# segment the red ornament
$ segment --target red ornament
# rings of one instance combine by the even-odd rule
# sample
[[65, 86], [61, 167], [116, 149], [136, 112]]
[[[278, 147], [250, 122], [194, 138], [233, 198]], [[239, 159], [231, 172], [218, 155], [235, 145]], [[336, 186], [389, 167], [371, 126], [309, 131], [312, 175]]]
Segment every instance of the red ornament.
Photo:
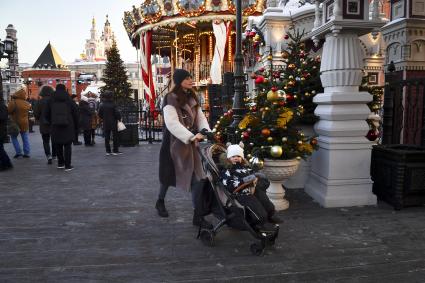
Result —
[[286, 94], [286, 99], [288, 102], [293, 100], [293, 96], [290, 94]]
[[256, 33], [252, 31], [249, 33], [249, 37], [253, 37], [257, 34]]
[[287, 33], [284, 37], [285, 40], [289, 39], [289, 35]]
[[265, 128], [261, 130], [261, 134], [265, 137], [266, 137], [270, 136], [271, 132], [268, 128]]
[[279, 89], [275, 86], [274, 86], [270, 89], [274, 92], [275, 92]]
[[265, 71], [265, 68], [263, 67], [261, 67], [258, 71], [262, 73], [263, 72]]
[[264, 83], [264, 77], [259, 75], [255, 80], [256, 85], [257, 84], [261, 84]]
[[310, 143], [312, 145], [317, 145], [318, 142], [317, 139], [316, 140], [315, 138], [311, 140]]
[[279, 106], [284, 106], [285, 105], [285, 101], [281, 100], [280, 102], [279, 100]]
[[243, 139], [249, 139], [250, 136], [248, 132], [245, 131], [242, 133]]
[[253, 112], [256, 112], [257, 111], [257, 107], [256, 106], [252, 106], [250, 110]]
[[375, 141], [378, 137], [378, 131], [372, 129], [367, 133], [366, 138], [370, 141]]

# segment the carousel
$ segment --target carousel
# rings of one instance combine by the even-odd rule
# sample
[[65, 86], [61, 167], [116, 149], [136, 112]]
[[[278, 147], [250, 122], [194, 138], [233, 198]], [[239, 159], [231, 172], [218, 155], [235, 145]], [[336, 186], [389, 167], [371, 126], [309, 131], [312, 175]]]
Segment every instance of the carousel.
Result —
[[[151, 55], [158, 55], [162, 57], [169, 57], [171, 65], [171, 72], [176, 68], [183, 68], [189, 71], [193, 76], [195, 86], [200, 95], [207, 101], [207, 84], [221, 84], [223, 72], [233, 72], [233, 63], [235, 46], [235, 30], [234, 23], [236, 19], [235, 13], [236, 11], [235, 2], [231, 0], [147, 0], [138, 7], [133, 6], [132, 11], [125, 11], [123, 21], [131, 43], [140, 51], [140, 59], [144, 85], [145, 95], [151, 98], [159, 94], [155, 92], [152, 75], [152, 70], [147, 66], [152, 66]], [[244, 23], [250, 15], [260, 15], [265, 7], [265, 0], [242, 0], [243, 16]]]

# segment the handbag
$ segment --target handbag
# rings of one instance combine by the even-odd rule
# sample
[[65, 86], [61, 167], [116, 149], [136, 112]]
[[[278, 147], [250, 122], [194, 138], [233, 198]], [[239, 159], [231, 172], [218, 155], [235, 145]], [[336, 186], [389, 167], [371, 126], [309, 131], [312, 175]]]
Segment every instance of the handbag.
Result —
[[15, 137], [19, 135], [20, 129], [17, 123], [12, 119], [8, 119], [7, 124], [7, 134], [13, 137]]
[[119, 132], [125, 130], [126, 128], [125, 124], [121, 121], [118, 121], [117, 124], [117, 128]]

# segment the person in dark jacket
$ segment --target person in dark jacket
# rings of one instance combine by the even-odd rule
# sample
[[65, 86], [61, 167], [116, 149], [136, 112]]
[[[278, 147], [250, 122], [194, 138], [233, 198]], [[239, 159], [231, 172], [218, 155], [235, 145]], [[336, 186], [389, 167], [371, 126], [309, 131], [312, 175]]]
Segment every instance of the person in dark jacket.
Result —
[[56, 150], [53, 141], [50, 147], [51, 139], [51, 134], [50, 125], [46, 119], [44, 118], [43, 113], [46, 109], [55, 90], [49, 85], [44, 85], [40, 90], [39, 95], [41, 98], [35, 110], [34, 114], [35, 118], [39, 121], [39, 128], [41, 136], [42, 136], [44, 151], [49, 164], [52, 164], [52, 159], [56, 157]]
[[81, 99], [79, 105], [79, 121], [80, 129], [83, 130], [84, 142], [85, 146], [92, 146], [93, 144], [91, 138], [91, 129], [92, 129], [91, 125], [92, 117], [94, 114], [94, 110], [89, 107], [88, 98], [87, 96], [81, 96]]
[[4, 149], [4, 144], [6, 140], [7, 136], [7, 128], [8, 110], [5, 104], [4, 105], [3, 94], [1, 90], [0, 91], [0, 171], [2, 171], [13, 168], [13, 166], [9, 157]]
[[[82, 142], [79, 141], [79, 134], [80, 132], [79, 125], [77, 124], [75, 129], [73, 145], [75, 146], [82, 145]], [[78, 97], [76, 94], [71, 94], [72, 102], [77, 109], [78, 110], [79, 110], [78, 103], [77, 105], [78, 99], [77, 101]], [[79, 116], [79, 113], [78, 114]]]
[[71, 165], [72, 148], [71, 145], [75, 137], [75, 131], [78, 120], [78, 110], [67, 92], [65, 85], [61, 84], [58, 84], [45, 112], [44, 116], [51, 126], [51, 130], [52, 140], [56, 147], [58, 162], [57, 168], [61, 169], [65, 168], [65, 171], [70, 171], [74, 169]]
[[[117, 155], [122, 153], [119, 150], [119, 144], [117, 124], [118, 121], [121, 120], [121, 115], [113, 101], [113, 93], [110, 91], [105, 91], [102, 95], [102, 103], [100, 104], [98, 116], [103, 120], [103, 129], [105, 140], [106, 155]], [[111, 132], [113, 139], [113, 150], [111, 153], [110, 140]]]

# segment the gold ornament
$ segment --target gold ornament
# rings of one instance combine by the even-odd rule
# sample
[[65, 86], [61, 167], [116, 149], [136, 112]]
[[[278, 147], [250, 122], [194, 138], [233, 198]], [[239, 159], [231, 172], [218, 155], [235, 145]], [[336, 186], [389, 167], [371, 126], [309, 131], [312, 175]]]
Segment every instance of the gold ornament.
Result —
[[283, 143], [287, 142], [288, 138], [287, 140], [287, 137], [282, 137], [282, 142], [285, 142]]
[[299, 146], [300, 145], [304, 142], [300, 140], [298, 142]]
[[268, 137], [267, 140], [269, 143], [273, 142], [273, 137]]
[[279, 94], [278, 91], [276, 91], [270, 90], [267, 94], [267, 100], [272, 102], [273, 101], [277, 100], [279, 98]]
[[271, 156], [276, 158], [280, 157], [283, 153], [283, 150], [281, 146], [277, 145], [273, 146], [272, 146], [270, 150], [270, 154]]
[[272, 55], [268, 55], [267, 58], [267, 60], [273, 60], [273, 56]]
[[252, 167], [252, 169], [257, 170], [261, 170], [264, 166], [264, 161], [260, 159], [257, 157], [252, 157], [249, 161]]

